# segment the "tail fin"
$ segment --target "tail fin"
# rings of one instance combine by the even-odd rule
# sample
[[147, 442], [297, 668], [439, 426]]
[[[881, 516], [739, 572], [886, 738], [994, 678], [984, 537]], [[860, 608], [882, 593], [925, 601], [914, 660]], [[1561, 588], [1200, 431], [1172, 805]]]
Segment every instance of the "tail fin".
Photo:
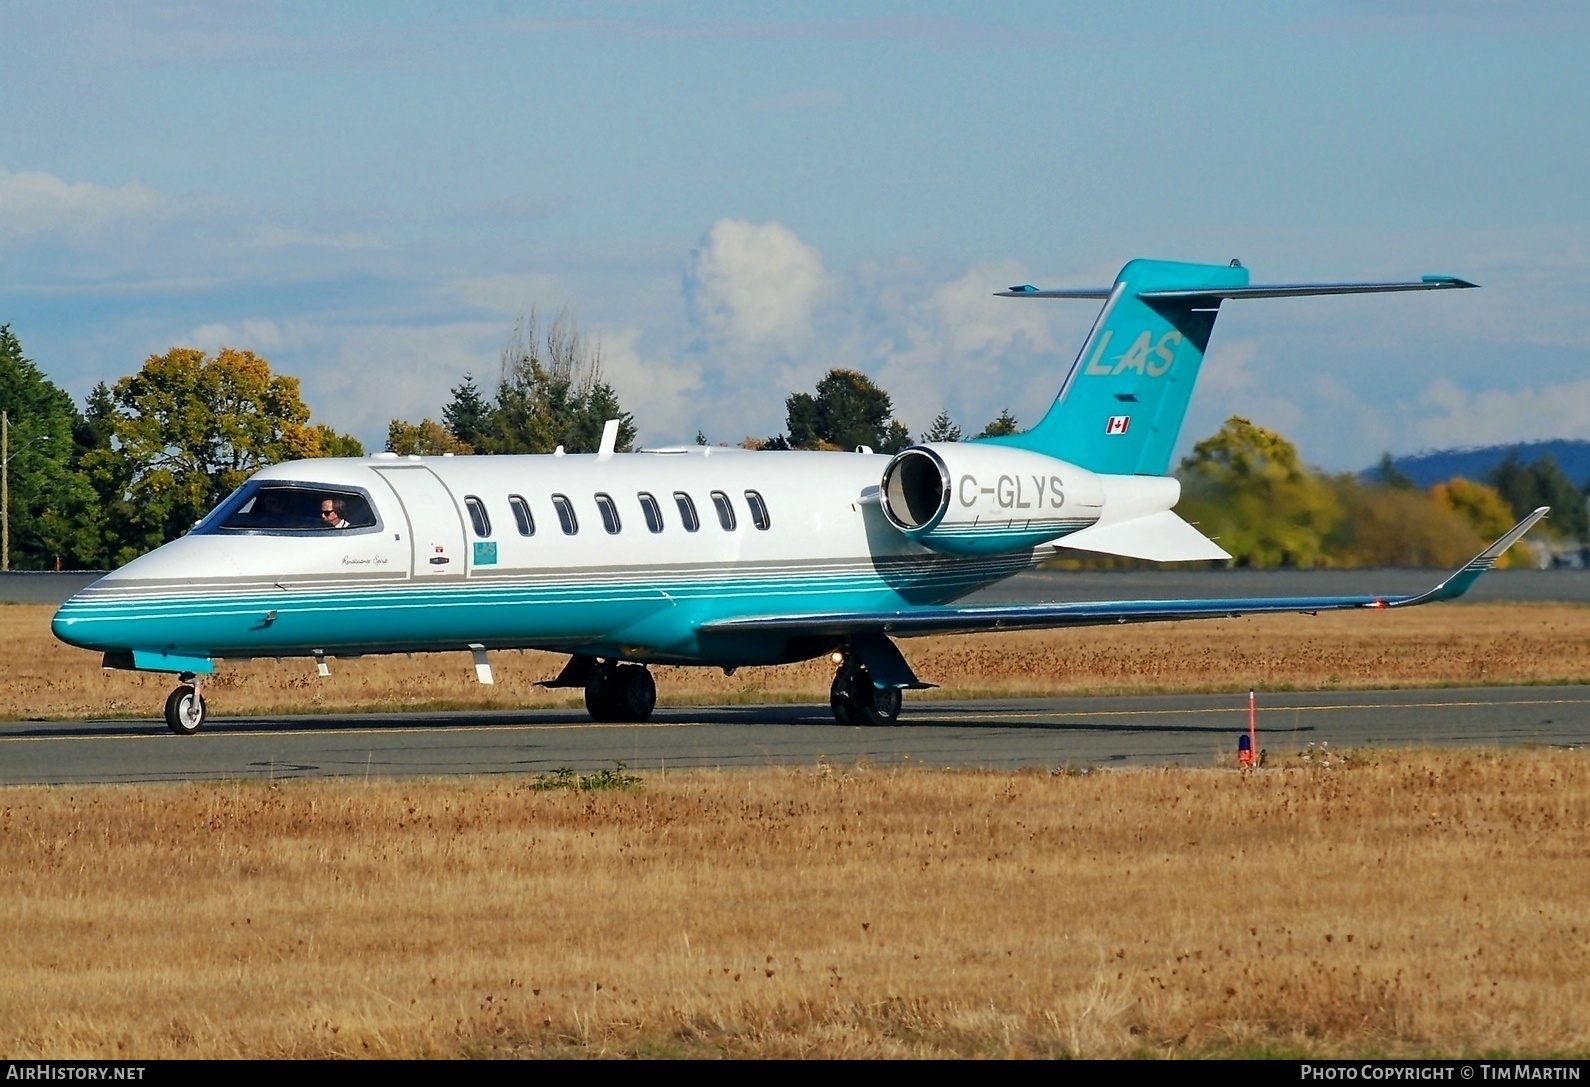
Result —
[[1127, 263], [1108, 292], [1096, 289], [1044, 291], [1028, 286], [1000, 292], [1001, 296], [1039, 298], [1105, 298], [1104, 306], [1048, 414], [1030, 431], [985, 440], [1054, 456], [1099, 473], [1162, 475], [1167, 471], [1220, 306], [1224, 299], [1427, 290], [1476, 286], [1453, 277], [1429, 276], [1410, 282], [1249, 286], [1249, 272], [1234, 261], [1228, 267], [1137, 259]]

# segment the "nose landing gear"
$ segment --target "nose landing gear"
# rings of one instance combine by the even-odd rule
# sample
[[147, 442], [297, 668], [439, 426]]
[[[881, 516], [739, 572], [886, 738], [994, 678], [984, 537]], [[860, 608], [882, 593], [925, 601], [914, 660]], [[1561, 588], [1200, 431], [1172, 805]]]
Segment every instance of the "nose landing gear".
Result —
[[207, 718], [207, 708], [201, 693], [201, 685], [196, 675], [187, 673], [179, 677], [183, 685], [176, 688], [167, 699], [165, 706], [165, 717], [168, 727], [177, 735], [193, 735], [199, 731]]
[[655, 681], [645, 666], [636, 664], [615, 665], [605, 661], [597, 664], [585, 688], [586, 706], [593, 720], [600, 722], [644, 722], [651, 716], [656, 702]]
[[847, 654], [837, 671], [831, 689], [830, 704], [834, 717], [839, 724], [876, 727], [897, 725], [902, 703], [901, 689], [892, 686], [880, 688], [874, 685], [872, 676], [864, 665]]

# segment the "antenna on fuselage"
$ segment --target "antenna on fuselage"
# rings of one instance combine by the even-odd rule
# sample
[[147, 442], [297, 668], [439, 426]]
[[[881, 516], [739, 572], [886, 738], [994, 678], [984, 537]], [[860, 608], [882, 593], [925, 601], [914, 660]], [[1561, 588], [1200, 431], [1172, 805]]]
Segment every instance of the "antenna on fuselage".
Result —
[[615, 453], [621, 420], [611, 419], [605, 422], [598, 452], [598, 460], [604, 460], [609, 458]]

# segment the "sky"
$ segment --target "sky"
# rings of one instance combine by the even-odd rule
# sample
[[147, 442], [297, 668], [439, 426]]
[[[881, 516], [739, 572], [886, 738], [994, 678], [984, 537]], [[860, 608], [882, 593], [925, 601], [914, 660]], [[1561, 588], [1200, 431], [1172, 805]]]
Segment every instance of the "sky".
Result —
[[566, 3], [14, 3], [0, 14], [0, 317], [50, 378], [79, 398], [174, 346], [249, 348], [300, 380], [314, 418], [381, 448], [390, 419], [435, 417], [467, 373], [490, 391], [517, 319], [566, 312], [591, 342], [646, 444], [768, 436], [784, 430], [784, 399], [838, 366], [862, 370], [891, 394], [899, 417], [918, 433], [942, 410], [973, 432], [1007, 407], [1026, 424], [1041, 417], [1085, 337], [1098, 303], [993, 299], [1008, 285], [1103, 286], [1134, 256], [1248, 265], [1255, 283], [1461, 275], [1484, 289], [1440, 294], [1229, 302], [1222, 310], [1182, 437], [1182, 452], [1234, 413], [1282, 432], [1322, 469], [1359, 469], [1390, 453], [1590, 434], [1590, 4], [1442, 2], [850, 4], [837, 16], [814, 4]]

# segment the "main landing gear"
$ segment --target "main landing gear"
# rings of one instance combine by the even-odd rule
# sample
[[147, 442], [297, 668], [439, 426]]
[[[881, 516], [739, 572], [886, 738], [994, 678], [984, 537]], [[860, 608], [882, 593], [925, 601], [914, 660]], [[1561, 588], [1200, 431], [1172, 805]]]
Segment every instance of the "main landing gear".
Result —
[[650, 718], [656, 703], [656, 685], [647, 668], [638, 664], [615, 664], [605, 661], [596, 665], [585, 686], [585, 702], [592, 719], [598, 722], [644, 722]]
[[196, 675], [188, 672], [180, 677], [181, 685], [170, 694], [165, 705], [165, 718], [169, 728], [175, 733], [181, 735], [192, 735], [198, 732], [206, 720], [207, 710], [201, 691], [201, 685]]
[[656, 687], [653, 678], [645, 666], [638, 664], [624, 664], [582, 655], [573, 655], [556, 678], [537, 684], [546, 688], [584, 688], [586, 705], [591, 718], [598, 722], [644, 722], [650, 718], [656, 703]]
[[831, 687], [830, 706], [836, 721], [842, 725], [873, 726], [897, 726], [902, 703], [901, 689], [892, 686], [881, 688], [874, 685], [872, 677], [864, 665], [847, 654], [837, 671]]

